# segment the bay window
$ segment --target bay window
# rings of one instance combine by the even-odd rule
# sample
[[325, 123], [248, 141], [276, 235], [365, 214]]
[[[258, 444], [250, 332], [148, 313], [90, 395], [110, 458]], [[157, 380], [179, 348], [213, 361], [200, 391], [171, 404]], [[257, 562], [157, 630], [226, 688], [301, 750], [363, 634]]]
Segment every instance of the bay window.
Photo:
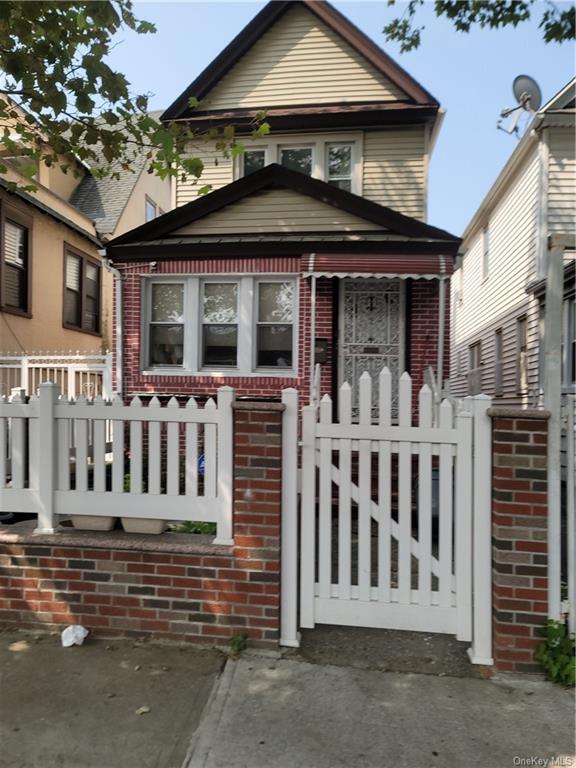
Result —
[[144, 371], [172, 373], [217, 375], [227, 372], [231, 375], [279, 375], [293, 374], [296, 366], [297, 279], [283, 276], [244, 276], [235, 277], [209, 277], [187, 276], [177, 280], [157, 277], [144, 280], [143, 345], [142, 363]]

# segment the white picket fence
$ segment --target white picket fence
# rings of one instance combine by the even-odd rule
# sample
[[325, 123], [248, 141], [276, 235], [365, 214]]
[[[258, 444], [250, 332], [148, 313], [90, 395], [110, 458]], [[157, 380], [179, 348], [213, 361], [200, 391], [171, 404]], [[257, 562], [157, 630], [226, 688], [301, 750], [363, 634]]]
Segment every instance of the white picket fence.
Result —
[[68, 398], [75, 398], [82, 395], [91, 398], [99, 396], [108, 399], [112, 397], [112, 354], [85, 354], [72, 352], [68, 354], [0, 354], [0, 396], [9, 396], [13, 389], [20, 388], [28, 395], [36, 395], [41, 383], [50, 382], [57, 384], [61, 392], [65, 393]]
[[365, 372], [359, 381], [359, 420], [353, 421], [350, 385], [345, 383], [339, 390], [338, 419], [334, 418], [332, 400], [325, 394], [318, 408], [313, 404], [303, 408], [302, 435], [301, 561], [300, 578], [300, 625], [307, 629], [323, 623], [450, 633], [462, 640], [473, 641], [471, 657], [475, 663], [489, 663], [491, 654], [490, 541], [490, 421], [486, 413], [491, 401], [486, 396], [465, 399], [457, 410], [447, 399], [440, 406], [438, 424], [433, 424], [433, 392], [425, 384], [418, 396], [419, 424], [413, 425], [412, 380], [405, 372], [398, 382], [398, 424], [392, 422], [392, 376], [385, 368], [378, 380], [378, 423], [372, 423], [372, 378]]
[[[235, 391], [226, 386], [218, 389], [217, 400], [209, 399], [201, 409], [192, 397], [182, 408], [174, 397], [163, 408], [156, 397], [146, 407], [137, 396], [126, 406], [119, 398], [108, 402], [99, 397], [89, 401], [83, 396], [71, 401], [60, 399], [56, 384], [46, 383], [39, 387], [39, 397], [24, 398], [18, 393], [8, 401], [0, 400], [0, 510], [38, 514], [38, 531], [53, 531], [58, 515], [96, 515], [186, 521], [217, 522], [217, 542], [230, 542], [232, 538], [232, 488], [233, 436], [232, 405]], [[199, 473], [199, 459], [202, 454], [203, 473]]]

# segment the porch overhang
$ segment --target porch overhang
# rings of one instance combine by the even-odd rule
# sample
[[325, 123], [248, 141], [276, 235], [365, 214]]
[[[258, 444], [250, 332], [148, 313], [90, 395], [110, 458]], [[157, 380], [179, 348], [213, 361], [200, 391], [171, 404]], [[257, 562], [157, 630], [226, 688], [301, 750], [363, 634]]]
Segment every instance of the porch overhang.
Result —
[[347, 278], [389, 278], [412, 279], [447, 279], [453, 271], [453, 255], [429, 254], [413, 255], [409, 258], [395, 254], [380, 254], [310, 253], [302, 257], [302, 272], [304, 277]]

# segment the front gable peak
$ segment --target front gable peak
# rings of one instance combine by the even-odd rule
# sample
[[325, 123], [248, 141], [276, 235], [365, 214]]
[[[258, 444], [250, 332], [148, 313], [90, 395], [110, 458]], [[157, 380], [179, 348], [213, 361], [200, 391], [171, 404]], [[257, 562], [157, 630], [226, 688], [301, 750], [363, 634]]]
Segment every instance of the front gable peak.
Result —
[[201, 101], [200, 111], [205, 112], [329, 104], [376, 103], [406, 103], [414, 105], [438, 106], [436, 100], [362, 32], [324, 0], [298, 0], [294, 2], [270, 2], [199, 76], [164, 113], [162, 120], [184, 119], [198, 114], [188, 107], [189, 98], [194, 97]]

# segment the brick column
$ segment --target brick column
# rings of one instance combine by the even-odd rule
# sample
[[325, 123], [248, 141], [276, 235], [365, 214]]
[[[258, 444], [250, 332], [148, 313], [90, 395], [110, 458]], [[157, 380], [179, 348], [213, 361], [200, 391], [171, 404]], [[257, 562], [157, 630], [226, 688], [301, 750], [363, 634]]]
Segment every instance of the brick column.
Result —
[[534, 649], [541, 640], [539, 629], [547, 620], [548, 555], [547, 550], [547, 437], [549, 412], [542, 410], [491, 408], [488, 412], [493, 420], [492, 562], [493, 576], [493, 654], [495, 667], [502, 671], [529, 672], [541, 671], [533, 659]]
[[[247, 571], [247, 581], [237, 583], [238, 590], [246, 600], [243, 610], [249, 621], [253, 639], [264, 643], [277, 642], [279, 638], [280, 604], [280, 544], [282, 487], [281, 466], [282, 416], [285, 406], [280, 403], [264, 403], [235, 401], [234, 406], [234, 552], [236, 568]], [[257, 629], [261, 630], [259, 639]]]

